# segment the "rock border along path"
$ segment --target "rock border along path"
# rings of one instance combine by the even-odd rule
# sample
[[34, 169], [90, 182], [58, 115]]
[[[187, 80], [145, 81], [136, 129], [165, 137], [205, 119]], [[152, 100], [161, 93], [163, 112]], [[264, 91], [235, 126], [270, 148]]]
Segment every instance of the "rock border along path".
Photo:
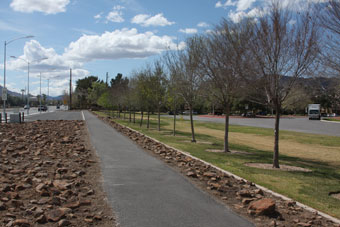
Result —
[[139, 227], [165, 227], [169, 226], [184, 227], [208, 227], [242, 226], [246, 227], [254, 225], [229, 209], [222, 203], [217, 201], [213, 197], [197, 188], [178, 172], [164, 164], [161, 160], [155, 158], [147, 153], [128, 138], [118, 132], [113, 128], [88, 112], [84, 112], [92, 144], [101, 160], [104, 188], [108, 197], [108, 200], [115, 212], [118, 224], [122, 227], [138, 226]]
[[[209, 167], [215, 170], [218, 174], [222, 174], [222, 178], [228, 176], [238, 181], [240, 187], [238, 192], [233, 196], [237, 196], [240, 204], [233, 204], [238, 212], [243, 213], [245, 208], [249, 216], [253, 218], [255, 223], [260, 226], [266, 226], [270, 225], [275, 226], [287, 225], [310, 226], [316, 225], [327, 226], [340, 226], [340, 220], [301, 203], [293, 201], [289, 198], [280, 194], [274, 192], [264, 187], [257, 185], [231, 173], [184, 152], [171, 147], [141, 133], [130, 128], [108, 120], [109, 119], [98, 116], [100, 118], [110, 124], [120, 132], [124, 134], [147, 150], [151, 150], [160, 156], [169, 165], [174, 158], [170, 156], [175, 153], [174, 157], [181, 155], [191, 159], [189, 163], [193, 160], [205, 165], [205, 168]], [[276, 209], [280, 214], [276, 214], [276, 218], [268, 218], [265, 216], [260, 216], [254, 215], [254, 213], [247, 204], [265, 197], [272, 198], [276, 203]], [[220, 193], [220, 197], [225, 200], [233, 200], [223, 195], [224, 188], [221, 190], [222, 185], [217, 183], [214, 188], [214, 183], [210, 180], [205, 183], [215, 196]], [[196, 175], [195, 168], [190, 168], [183, 171], [188, 177], [196, 179], [200, 181], [205, 180], [197, 174]], [[260, 196], [254, 192], [259, 189], [265, 192], [263, 197]], [[153, 144], [151, 147], [149, 143]]]

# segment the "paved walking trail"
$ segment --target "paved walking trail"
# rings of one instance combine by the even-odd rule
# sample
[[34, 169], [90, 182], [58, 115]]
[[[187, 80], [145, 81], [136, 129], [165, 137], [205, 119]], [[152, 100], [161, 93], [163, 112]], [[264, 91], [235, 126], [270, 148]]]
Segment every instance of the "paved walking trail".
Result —
[[240, 217], [205, 193], [198, 189], [180, 174], [166, 165], [161, 161], [150, 155], [144, 151], [129, 139], [119, 133], [110, 126], [106, 124], [87, 111], [83, 112], [86, 120], [92, 143], [101, 161], [104, 189], [107, 194], [109, 202], [117, 216], [117, 220], [121, 227], [215, 227], [245, 227], [254, 225]]

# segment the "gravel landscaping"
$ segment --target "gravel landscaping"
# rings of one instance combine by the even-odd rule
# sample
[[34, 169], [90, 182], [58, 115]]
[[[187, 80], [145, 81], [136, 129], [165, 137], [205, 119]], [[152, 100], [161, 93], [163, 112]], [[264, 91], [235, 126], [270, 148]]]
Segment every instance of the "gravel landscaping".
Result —
[[112, 211], [108, 205], [99, 181], [101, 177], [100, 168], [97, 158], [89, 143], [86, 127], [84, 121], [36, 121], [22, 124], [0, 124], [0, 225], [1, 226], [103, 226], [116, 226]]

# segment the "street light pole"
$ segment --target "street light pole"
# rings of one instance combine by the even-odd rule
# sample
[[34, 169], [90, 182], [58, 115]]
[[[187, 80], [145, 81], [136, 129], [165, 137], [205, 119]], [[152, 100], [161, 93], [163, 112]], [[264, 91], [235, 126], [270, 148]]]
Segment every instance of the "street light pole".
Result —
[[[29, 115], [29, 111], [30, 107], [29, 102], [29, 78], [30, 62], [27, 60], [19, 57], [11, 56], [11, 57], [16, 59], [20, 59], [26, 62], [28, 66], [27, 67], [28, 76], [27, 85], [28, 89], [27, 96], [27, 115]], [[41, 61], [49, 58], [47, 58], [48, 57], [44, 58], [38, 59], [32, 62], [38, 61]]]
[[[7, 43], [5, 40], [4, 45], [4, 84], [3, 89], [6, 89], [6, 49]], [[4, 97], [2, 97], [3, 101], [3, 116], [6, 117], [6, 99], [5, 101]], [[3, 94], [5, 93], [3, 92], [2, 92]]]
[[29, 115], [29, 111], [30, 107], [29, 102], [29, 66], [30, 64], [27, 60], [28, 67], [27, 71], [28, 73], [27, 88], [27, 92], [28, 90], [27, 95], [27, 117]]
[[41, 113], [41, 107], [42, 109], [41, 104], [41, 71], [40, 74], [40, 92], [39, 105], [40, 105], [39, 110], [40, 115]]
[[[6, 89], [6, 48], [9, 43], [10, 45], [10, 43], [20, 39], [32, 38], [35, 36], [24, 36], [26, 37], [21, 37], [13, 39], [7, 42], [6, 40], [4, 43], [4, 85], [3, 89], [7, 90]], [[6, 111], [6, 99], [5, 101], [3, 96], [3, 113], [5, 118], [6, 114], [5, 116]], [[5, 92], [7, 92], [6, 90]]]

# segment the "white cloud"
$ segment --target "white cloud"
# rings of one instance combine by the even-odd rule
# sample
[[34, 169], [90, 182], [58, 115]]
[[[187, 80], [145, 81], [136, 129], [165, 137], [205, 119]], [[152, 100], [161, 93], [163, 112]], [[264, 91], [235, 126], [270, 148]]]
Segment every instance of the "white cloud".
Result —
[[93, 31], [85, 29], [74, 28], [73, 30], [79, 32], [83, 34], [92, 35], [96, 35], [97, 33]]
[[237, 11], [244, 11], [249, 9], [256, 0], [239, 0], [237, 3]]
[[22, 30], [22, 29], [17, 28], [8, 23], [4, 22], [5, 21], [0, 21], [0, 30], [7, 31], [12, 31], [20, 33], [24, 32]]
[[64, 12], [66, 11], [66, 7], [70, 2], [70, 0], [12, 0], [10, 7], [15, 11], [29, 13], [38, 12], [42, 12], [46, 14], [55, 14], [59, 13]]
[[123, 6], [117, 5], [118, 6], [114, 6], [112, 11], [108, 13], [108, 15], [106, 17], [106, 22], [110, 21], [111, 22], [119, 23], [124, 22], [123, 14], [122, 10], [125, 8]]
[[201, 22], [196, 25], [199, 27], [210, 27], [208, 26], [210, 25], [205, 22]]
[[185, 29], [181, 29], [178, 31], [186, 34], [194, 34], [198, 32], [197, 29], [193, 28], [187, 28]]
[[102, 14], [104, 14], [102, 12], [94, 16], [94, 19], [98, 20], [102, 18]]
[[[72, 68], [72, 78], [75, 80], [90, 75], [90, 72], [84, 69], [82, 69], [83, 63], [78, 61], [78, 62], [68, 58], [65, 54], [61, 55], [57, 54], [53, 48], [46, 48], [42, 46], [39, 42], [35, 40], [27, 41], [24, 47], [24, 52], [22, 56], [17, 56], [18, 58], [14, 59], [12, 58], [8, 59], [7, 68], [9, 70], [27, 71], [27, 62], [21, 59], [29, 60], [30, 64], [30, 86], [30, 94], [39, 94], [39, 88], [33, 85], [35, 80], [39, 80], [41, 71], [42, 75], [42, 83], [45, 83], [44, 87], [46, 88], [46, 80], [50, 78], [50, 95], [54, 96], [62, 94], [63, 90], [67, 89], [67, 85], [69, 82], [69, 69]], [[43, 58], [49, 58], [44, 60], [38, 60]], [[27, 82], [25, 77], [25, 87]], [[44, 93], [46, 91], [41, 91]]]
[[177, 47], [173, 40], [176, 38], [168, 36], [158, 36], [151, 32], [139, 33], [136, 28], [128, 29], [127, 28], [120, 30], [116, 30], [112, 32], [106, 32], [101, 35], [84, 35], [76, 41], [71, 43], [64, 54], [70, 59], [84, 62], [96, 59], [110, 59], [133, 58], [142, 58], [161, 53], [163, 51], [169, 49], [176, 49]]
[[171, 22], [166, 19], [163, 15], [162, 13], [153, 16], [145, 14], [139, 14], [132, 18], [131, 23], [140, 24], [140, 25], [145, 27], [152, 26], [166, 26], [175, 24], [175, 22]]
[[39, 42], [35, 40], [31, 40], [26, 43], [24, 47], [24, 54], [21, 56], [16, 56], [16, 59], [10, 58], [7, 64], [7, 68], [10, 70], [27, 70], [27, 61], [30, 62], [30, 72], [35, 73], [54, 70], [65, 70], [71, 68], [80, 68], [83, 64], [69, 59], [65, 56], [57, 54], [53, 48], [46, 48], [42, 46]]
[[223, 3], [220, 1], [218, 1], [215, 5], [216, 8], [221, 8], [221, 7], [225, 8], [229, 6], [234, 6], [238, 3], [236, 2], [231, 1], [233, 0], [228, 0], [224, 3]]

